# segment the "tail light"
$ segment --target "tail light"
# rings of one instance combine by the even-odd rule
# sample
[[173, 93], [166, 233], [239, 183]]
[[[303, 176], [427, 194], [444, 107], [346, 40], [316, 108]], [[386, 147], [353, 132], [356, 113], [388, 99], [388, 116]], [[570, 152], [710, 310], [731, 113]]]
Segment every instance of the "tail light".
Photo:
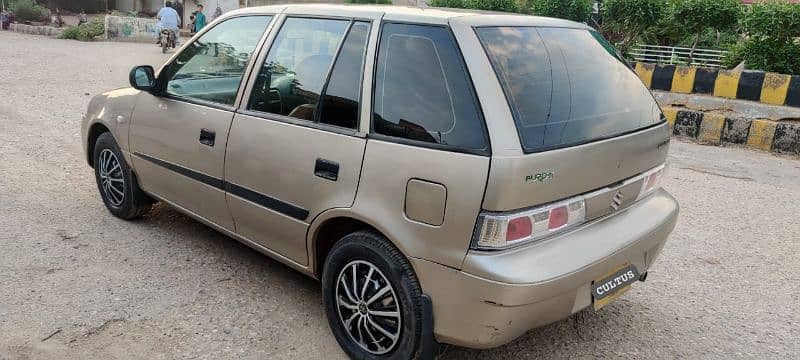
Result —
[[659, 188], [661, 180], [665, 172], [665, 165], [661, 165], [644, 173], [640, 176], [643, 178], [641, 190], [637, 198], [637, 201], [650, 193], [654, 190]]
[[473, 248], [486, 250], [497, 249], [503, 249], [515, 246], [519, 244], [543, 238], [566, 230], [584, 222], [585, 218], [585, 200], [580, 196], [566, 200], [521, 212], [511, 214], [505, 213], [483, 213], [479, 216], [476, 234], [473, 244]]
[[[510, 248], [521, 244], [538, 240], [569, 230], [587, 221], [586, 210], [586, 199], [595, 196], [598, 192], [615, 190], [617, 186], [593, 192], [535, 208], [516, 212], [483, 212], [479, 215], [471, 247], [480, 250], [500, 250]], [[659, 187], [666, 167], [662, 165], [622, 182], [628, 184], [641, 181], [641, 189], [636, 200], [643, 198]]]

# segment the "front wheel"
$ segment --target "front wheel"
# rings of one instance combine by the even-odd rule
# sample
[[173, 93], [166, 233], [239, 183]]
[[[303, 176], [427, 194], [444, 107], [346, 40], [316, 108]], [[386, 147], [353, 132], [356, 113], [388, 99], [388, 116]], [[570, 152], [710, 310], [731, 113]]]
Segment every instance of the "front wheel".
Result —
[[421, 341], [422, 319], [421, 291], [417, 278], [406, 258], [383, 237], [369, 230], [347, 235], [336, 243], [326, 259], [322, 276], [323, 300], [329, 324], [335, 337], [345, 352], [353, 359], [414, 359], [419, 353]]
[[118, 218], [131, 219], [142, 216], [150, 210], [153, 202], [139, 187], [137, 180], [123, 156], [116, 142], [111, 133], [107, 132], [99, 136], [93, 150], [94, 167], [97, 185], [103, 201], [109, 211]]

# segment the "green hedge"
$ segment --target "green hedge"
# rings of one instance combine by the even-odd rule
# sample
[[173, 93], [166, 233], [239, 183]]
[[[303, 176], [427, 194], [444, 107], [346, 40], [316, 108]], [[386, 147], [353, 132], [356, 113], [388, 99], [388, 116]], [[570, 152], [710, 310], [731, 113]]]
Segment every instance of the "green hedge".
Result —
[[78, 26], [71, 26], [63, 31], [59, 38], [64, 39], [70, 39], [84, 41], [92, 41], [98, 36], [103, 35], [105, 31], [104, 24], [101, 19], [96, 19]]
[[432, 0], [429, 4], [435, 7], [460, 8], [508, 12], [519, 12], [520, 8], [515, 0]]

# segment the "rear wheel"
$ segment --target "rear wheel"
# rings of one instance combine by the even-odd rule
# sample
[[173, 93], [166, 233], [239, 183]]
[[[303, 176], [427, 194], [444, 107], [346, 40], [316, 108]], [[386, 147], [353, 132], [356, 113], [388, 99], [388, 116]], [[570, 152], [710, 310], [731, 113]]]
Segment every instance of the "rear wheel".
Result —
[[410, 359], [417, 356], [420, 350], [422, 321], [421, 290], [412, 268], [404, 256], [383, 237], [373, 232], [365, 231], [347, 235], [334, 245], [325, 262], [322, 280], [324, 304], [329, 324], [337, 340], [345, 352], [353, 359]]
[[93, 151], [94, 167], [98, 189], [107, 208], [113, 215], [125, 219], [131, 219], [142, 216], [150, 210], [153, 202], [139, 187], [137, 180], [121, 153], [118, 146], [111, 133], [106, 132], [100, 135], [97, 140]]

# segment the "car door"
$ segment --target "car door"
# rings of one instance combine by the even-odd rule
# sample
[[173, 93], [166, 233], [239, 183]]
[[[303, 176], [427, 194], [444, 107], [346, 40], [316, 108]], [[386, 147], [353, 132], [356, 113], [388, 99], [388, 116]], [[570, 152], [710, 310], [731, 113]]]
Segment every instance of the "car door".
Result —
[[146, 191], [202, 218], [232, 231], [234, 226], [225, 202], [224, 183], [224, 159], [227, 139], [240, 87], [253, 53], [272, 19], [270, 15], [234, 17], [220, 22], [197, 38], [160, 71], [158, 78], [158, 91], [140, 94], [133, 114], [129, 137], [133, 163], [141, 187]]
[[229, 207], [235, 222], [237, 233], [301, 265], [307, 265], [306, 232], [310, 222], [321, 212], [331, 208], [350, 207], [355, 197], [365, 146], [364, 134], [358, 130], [365, 56], [371, 22], [339, 18], [287, 16], [255, 72], [247, 102], [234, 118], [230, 134], [225, 168]]

